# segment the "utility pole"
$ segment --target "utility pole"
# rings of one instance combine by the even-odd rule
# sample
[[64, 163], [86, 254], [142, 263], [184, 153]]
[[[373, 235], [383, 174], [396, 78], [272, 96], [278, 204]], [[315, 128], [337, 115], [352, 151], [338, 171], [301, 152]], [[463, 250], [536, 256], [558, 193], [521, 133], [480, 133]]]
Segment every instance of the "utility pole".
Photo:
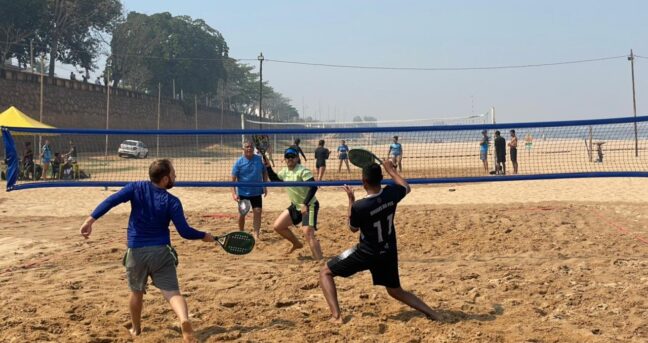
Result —
[[[110, 87], [111, 79], [110, 81], [111, 76], [110, 71], [111, 71], [110, 66], [110, 59], [108, 59], [106, 66], [106, 81], [107, 79], [106, 86], [107, 97], [106, 108], [106, 130], [110, 129], [109, 128], [109, 123], [110, 103]], [[109, 138], [107, 133], [105, 136], [105, 158], [107, 161]]]
[[[198, 130], [198, 110], [197, 99], [197, 95], [195, 95], [194, 100], [195, 121], [195, 130]], [[197, 134], [196, 136], [196, 153], [200, 152], [199, 151], [199, 139]]]
[[474, 95], [471, 95], [471, 115], [474, 116]]
[[[44, 61], [45, 55], [41, 53], [41, 57], [40, 80], [40, 95], [39, 116], [39, 120], [42, 124], [43, 120], [43, 109], [44, 87]], [[42, 137], [43, 136], [39, 135], [38, 144], [38, 145], [39, 152], [42, 146]], [[34, 168], [34, 180], [36, 175], [35, 168], [34, 166]], [[32, 61], [32, 73], [33, 71], [33, 60]], [[33, 54], [31, 58], [33, 59], [33, 58]]]
[[[161, 102], [161, 84], [159, 81], [158, 86], [158, 94], [157, 115], [157, 129], [159, 132], [160, 128], [160, 122]], [[156, 157], [159, 157], [159, 135], [160, 134], [156, 135]]]
[[637, 117], [636, 102], [635, 84], [634, 69], [634, 56], [632, 48], [628, 59], [631, 63], [632, 88], [633, 104], [633, 111], [635, 120], [634, 124], [635, 144], [635, 157], [638, 157], [638, 134], [636, 118]]
[[30, 64], [31, 72], [33, 75], [34, 71], [34, 62], [33, 45], [33, 40], [34, 39], [30, 40]]
[[[263, 92], [263, 65], [264, 57], [262, 53], [262, 51], [258, 57], [258, 59], [260, 63], [260, 72], [259, 93], [259, 115], [261, 119], [261, 123], [262, 122], [264, 117], [263, 114], [262, 102]], [[260, 128], [262, 129], [262, 124], [260, 124]]]
[[43, 106], [44, 86], [44, 65], [45, 55], [41, 53], [41, 57], [40, 80], [40, 100], [39, 115], [39, 119], [42, 123], [43, 119]]

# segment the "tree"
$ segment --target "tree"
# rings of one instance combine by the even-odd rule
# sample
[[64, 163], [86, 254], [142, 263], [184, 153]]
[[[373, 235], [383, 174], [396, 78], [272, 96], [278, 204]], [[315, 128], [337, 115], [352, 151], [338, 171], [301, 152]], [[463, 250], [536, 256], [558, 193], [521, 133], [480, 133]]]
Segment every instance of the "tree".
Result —
[[122, 15], [122, 3], [118, 0], [47, 0], [48, 10], [48, 17], [39, 33], [43, 43], [48, 47], [50, 56], [49, 75], [54, 76], [56, 61], [81, 66], [87, 69], [93, 69], [92, 61], [96, 56], [100, 41], [93, 36], [93, 32], [111, 32], [114, 26]]
[[131, 11], [123, 23], [118, 25], [113, 33], [111, 44], [112, 52], [112, 67], [113, 77], [116, 81], [123, 80], [127, 84], [144, 91], [157, 89], [158, 83], [162, 84], [165, 95], [172, 95], [170, 91], [173, 83], [187, 95], [216, 95], [219, 87], [219, 81], [225, 78], [226, 71], [224, 67], [225, 53], [227, 46], [223, 36], [200, 19], [194, 20], [187, 16], [173, 16], [169, 13], [160, 13], [149, 16]]
[[0, 15], [0, 65], [3, 65], [7, 59], [13, 55], [18, 55], [22, 56], [29, 55], [29, 44], [26, 40], [34, 37], [37, 30], [40, 26], [46, 14], [46, 0], [23, 0], [19, 1], [13, 0], [0, 0], [0, 7], [2, 10], [2, 15]]

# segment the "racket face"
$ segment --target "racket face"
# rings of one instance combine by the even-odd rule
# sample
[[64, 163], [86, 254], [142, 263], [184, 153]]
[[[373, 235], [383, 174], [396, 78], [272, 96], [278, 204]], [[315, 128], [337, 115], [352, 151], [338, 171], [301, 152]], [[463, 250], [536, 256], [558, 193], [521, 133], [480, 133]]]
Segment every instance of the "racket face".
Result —
[[370, 152], [366, 150], [362, 149], [351, 149], [348, 154], [349, 160], [352, 164], [360, 168], [363, 168], [372, 164], [375, 160], [375, 156]]
[[243, 199], [238, 202], [238, 208], [239, 214], [244, 216], [245, 215], [249, 212], [252, 206], [251, 203], [251, 201], [247, 199]]
[[253, 139], [257, 149], [258, 150], [262, 153], [266, 152], [270, 144], [269, 140], [269, 136], [265, 135], [256, 135], [252, 137], [254, 138]]
[[229, 233], [223, 237], [225, 242], [220, 242], [224, 250], [228, 253], [238, 255], [242, 255], [250, 253], [253, 249], [255, 244], [255, 240], [253, 236], [246, 232], [240, 231]]

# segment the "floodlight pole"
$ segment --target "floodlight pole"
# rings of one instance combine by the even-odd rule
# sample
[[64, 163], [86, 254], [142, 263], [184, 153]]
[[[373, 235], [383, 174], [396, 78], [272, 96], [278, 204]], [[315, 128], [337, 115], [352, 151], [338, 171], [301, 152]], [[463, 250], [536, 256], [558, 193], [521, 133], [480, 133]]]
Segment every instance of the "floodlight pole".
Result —
[[628, 55], [628, 59], [631, 63], [632, 88], [633, 102], [633, 111], [635, 120], [634, 123], [635, 145], [635, 157], [638, 157], [638, 134], [636, 118], [637, 117], [636, 102], [635, 86], [634, 67], [634, 56], [633, 51], [631, 48], [630, 55], [629, 57]]

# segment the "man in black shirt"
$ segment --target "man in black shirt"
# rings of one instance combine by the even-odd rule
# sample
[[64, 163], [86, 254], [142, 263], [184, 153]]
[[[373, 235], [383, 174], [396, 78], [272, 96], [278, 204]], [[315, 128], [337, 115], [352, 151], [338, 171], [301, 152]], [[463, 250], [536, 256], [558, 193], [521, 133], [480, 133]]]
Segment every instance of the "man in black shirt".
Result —
[[330, 150], [324, 147], [325, 143], [325, 140], [320, 140], [316, 149], [314, 153], [316, 161], [317, 175], [317, 181], [322, 181], [326, 168], [326, 160], [329, 158]]
[[360, 271], [368, 270], [372, 273], [373, 284], [385, 286], [389, 295], [394, 298], [425, 314], [429, 318], [433, 320], [440, 320], [441, 316], [413, 294], [402, 289], [400, 283], [398, 269], [398, 259], [395, 228], [393, 223], [397, 204], [410, 190], [408, 183], [398, 174], [391, 160], [385, 160], [384, 169], [391, 177], [395, 184], [380, 188], [383, 177], [380, 166], [375, 163], [362, 169], [362, 177], [363, 187], [368, 194], [365, 198], [356, 202], [352, 189], [347, 186], [343, 186], [349, 198], [349, 227], [352, 232], [361, 231], [359, 244], [328, 261], [320, 273], [320, 283], [331, 312], [331, 322], [339, 323], [343, 322], [338, 302], [336, 288], [334, 280], [334, 276], [348, 277]]
[[505, 138], [501, 136], [500, 131], [495, 131], [495, 137], [494, 141], [496, 160], [496, 173], [504, 175], [506, 174], [506, 142]]
[[299, 155], [301, 155], [304, 159], [305, 163], [307, 161], [306, 157], [303, 151], [299, 145], [301, 142], [302, 141], [298, 138], [297, 138], [295, 139], [294, 140], [294, 144], [289, 147], [290, 148], [295, 150], [298, 152], [297, 161], [297, 162], [301, 164], [301, 159], [300, 161]]

